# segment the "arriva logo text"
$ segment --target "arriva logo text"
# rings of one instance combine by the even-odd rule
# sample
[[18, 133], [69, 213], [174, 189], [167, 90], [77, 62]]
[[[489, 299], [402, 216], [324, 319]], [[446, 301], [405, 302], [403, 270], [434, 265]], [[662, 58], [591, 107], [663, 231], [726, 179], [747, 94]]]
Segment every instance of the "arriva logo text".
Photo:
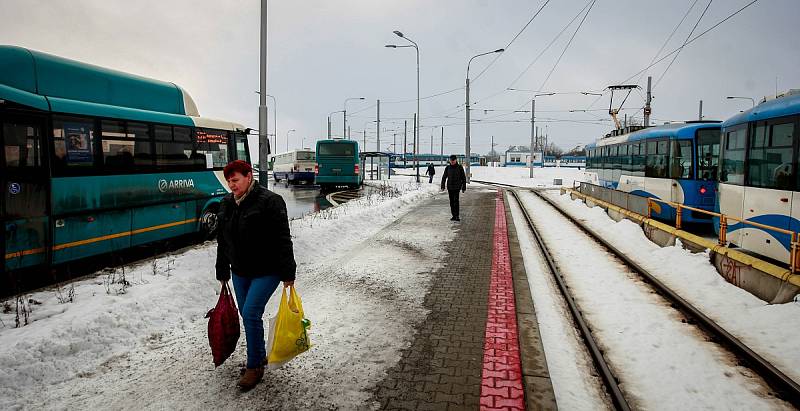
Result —
[[168, 180], [162, 179], [158, 181], [158, 188], [160, 192], [175, 191], [195, 187], [193, 179], [184, 179]]

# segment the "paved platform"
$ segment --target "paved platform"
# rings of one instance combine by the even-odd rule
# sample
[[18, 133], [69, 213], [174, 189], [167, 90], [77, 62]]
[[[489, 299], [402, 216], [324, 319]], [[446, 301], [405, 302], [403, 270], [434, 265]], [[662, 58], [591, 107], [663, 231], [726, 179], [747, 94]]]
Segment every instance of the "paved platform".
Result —
[[[555, 409], [551, 386], [541, 383], [542, 369], [546, 375], [546, 367], [536, 328], [529, 291], [521, 293], [522, 303], [514, 293], [514, 282], [525, 267], [512, 269], [511, 254], [519, 255], [517, 240], [509, 242], [506, 210], [503, 198], [496, 190], [473, 188], [461, 197], [461, 222], [457, 223], [458, 235], [447, 246], [448, 255], [442, 268], [435, 272], [431, 290], [423, 303], [429, 314], [416, 331], [412, 344], [403, 351], [401, 361], [388, 371], [387, 377], [377, 385], [374, 394], [382, 409], [437, 409], [526, 409], [546, 409]], [[447, 198], [442, 195], [427, 206], [448, 208]], [[524, 326], [518, 329], [516, 305], [522, 306]], [[520, 331], [524, 337], [523, 346], [534, 346], [520, 349], [519, 339]], [[513, 263], [522, 264], [518, 257]]]

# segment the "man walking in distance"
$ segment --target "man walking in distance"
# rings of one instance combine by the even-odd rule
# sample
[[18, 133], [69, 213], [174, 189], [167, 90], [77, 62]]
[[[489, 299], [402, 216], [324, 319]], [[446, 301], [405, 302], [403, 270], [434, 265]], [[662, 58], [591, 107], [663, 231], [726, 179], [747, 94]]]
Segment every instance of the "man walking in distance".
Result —
[[451, 212], [452, 216], [451, 221], [460, 221], [459, 214], [459, 191], [464, 192], [466, 191], [466, 176], [463, 168], [457, 161], [457, 157], [451, 154], [449, 163], [444, 170], [441, 182], [441, 190], [445, 190], [447, 188], [449, 196]]
[[426, 174], [427, 175], [429, 176], [429, 184], [431, 184], [434, 176], [435, 174], [435, 169], [432, 163], [428, 163]]

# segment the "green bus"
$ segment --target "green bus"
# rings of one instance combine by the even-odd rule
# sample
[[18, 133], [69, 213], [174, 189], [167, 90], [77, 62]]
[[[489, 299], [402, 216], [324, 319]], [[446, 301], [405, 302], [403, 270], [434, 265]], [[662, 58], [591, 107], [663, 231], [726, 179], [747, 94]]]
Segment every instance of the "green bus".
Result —
[[193, 99], [177, 85], [91, 65], [19, 47], [0, 45], [0, 158], [0, 186], [4, 191], [0, 212], [4, 233], [0, 247], [4, 255], [0, 268], [3, 288], [48, 272], [45, 268], [92, 256], [115, 252], [139, 245], [193, 233], [213, 234], [216, 227], [216, 211], [222, 196], [229, 192], [221, 169], [234, 158], [249, 161], [246, 130], [239, 124], [200, 117]]
[[363, 174], [360, 169], [360, 160], [358, 142], [353, 140], [331, 139], [317, 141], [316, 147], [315, 184], [319, 185], [322, 191], [328, 191], [336, 187], [347, 186], [345, 187], [356, 188], [361, 186], [363, 182]]

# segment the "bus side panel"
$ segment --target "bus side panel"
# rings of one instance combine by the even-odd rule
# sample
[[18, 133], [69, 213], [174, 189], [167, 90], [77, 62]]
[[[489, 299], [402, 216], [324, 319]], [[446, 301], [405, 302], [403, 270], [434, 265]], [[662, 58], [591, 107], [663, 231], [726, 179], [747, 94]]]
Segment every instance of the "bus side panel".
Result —
[[130, 231], [132, 214], [131, 210], [119, 210], [73, 216], [56, 220], [54, 253], [53, 257], [56, 264], [105, 253], [110, 253], [120, 251], [130, 247], [131, 243]]
[[44, 264], [46, 255], [45, 251], [47, 234], [46, 230], [49, 219], [48, 217], [34, 217], [26, 219], [21, 219], [9, 221], [5, 224], [5, 241], [6, 247], [4, 255], [5, 261], [5, 270], [9, 271], [40, 264]]
[[133, 215], [132, 235], [131, 244], [134, 246], [178, 236], [186, 233], [186, 227], [188, 223], [194, 221], [187, 221], [186, 216], [186, 205], [183, 201], [177, 203], [156, 205], [147, 207], [137, 208], [132, 211]]

